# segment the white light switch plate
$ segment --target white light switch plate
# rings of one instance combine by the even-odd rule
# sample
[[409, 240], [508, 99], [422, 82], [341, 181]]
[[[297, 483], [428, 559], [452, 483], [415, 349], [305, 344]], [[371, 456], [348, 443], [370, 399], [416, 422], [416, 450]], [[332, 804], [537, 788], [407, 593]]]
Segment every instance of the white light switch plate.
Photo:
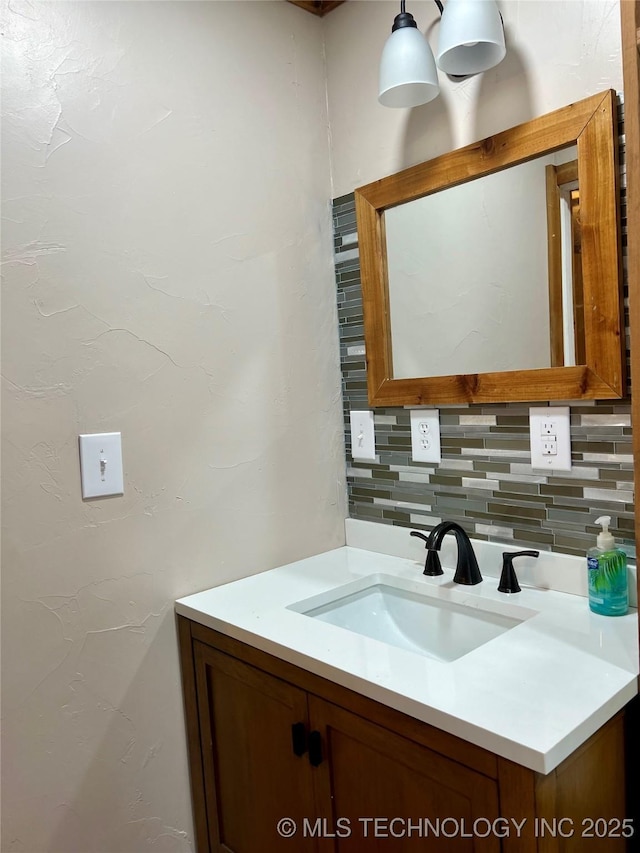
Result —
[[79, 436], [82, 495], [83, 499], [123, 494], [123, 476], [121, 432], [96, 434], [84, 434]]
[[371, 411], [352, 411], [350, 413], [351, 441], [351, 454], [353, 459], [372, 460], [376, 459], [375, 447], [374, 413]]
[[410, 415], [411, 423], [412, 457], [414, 461], [441, 463], [441, 450], [439, 416], [439, 410], [433, 409], [420, 409], [411, 411]]
[[571, 471], [570, 411], [569, 407], [554, 406], [552, 407], [534, 407], [529, 409], [530, 425], [531, 460], [532, 467], [536, 469], [566, 471]]

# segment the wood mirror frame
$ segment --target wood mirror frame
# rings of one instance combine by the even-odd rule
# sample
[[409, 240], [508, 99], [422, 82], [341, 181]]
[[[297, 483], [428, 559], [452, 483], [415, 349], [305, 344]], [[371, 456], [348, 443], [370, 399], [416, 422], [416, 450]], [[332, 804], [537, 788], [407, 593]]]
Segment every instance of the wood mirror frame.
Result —
[[[355, 190], [356, 213], [360, 254], [369, 405], [388, 406], [621, 398], [625, 393], [624, 335], [618, 192], [617, 130], [615, 92], [609, 90]], [[384, 213], [386, 209], [509, 167], [573, 144], [577, 144], [582, 248], [585, 365], [444, 376], [393, 379], [393, 370]]]

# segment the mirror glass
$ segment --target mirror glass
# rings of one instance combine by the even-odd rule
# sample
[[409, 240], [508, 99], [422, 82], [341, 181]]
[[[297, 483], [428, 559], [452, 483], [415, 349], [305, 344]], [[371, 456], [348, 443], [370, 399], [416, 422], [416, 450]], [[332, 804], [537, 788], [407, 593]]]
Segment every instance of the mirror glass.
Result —
[[[578, 223], [574, 208], [578, 190], [576, 145], [440, 191], [384, 211], [385, 224], [393, 375], [398, 378], [544, 368], [580, 363], [575, 359], [585, 352], [580, 340], [585, 328], [576, 318], [579, 293], [574, 294], [574, 266], [580, 266]], [[559, 271], [553, 268], [554, 253], [548, 250], [556, 238], [559, 242]], [[563, 338], [560, 358], [555, 356], [551, 341], [559, 335]], [[561, 289], [558, 307], [550, 287], [558, 280]], [[574, 174], [565, 174], [557, 167], [575, 163]]]

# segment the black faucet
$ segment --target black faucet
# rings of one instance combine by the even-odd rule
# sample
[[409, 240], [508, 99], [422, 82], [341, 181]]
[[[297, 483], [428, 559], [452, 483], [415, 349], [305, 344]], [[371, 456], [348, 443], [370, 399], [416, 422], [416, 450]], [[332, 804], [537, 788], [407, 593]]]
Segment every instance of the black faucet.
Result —
[[457, 565], [453, 580], [457, 584], [474, 585], [479, 583], [483, 580], [471, 542], [465, 530], [458, 523], [445, 521], [440, 523], [432, 530], [426, 543], [426, 547], [430, 553], [439, 551], [444, 537], [447, 533], [453, 533], [456, 538], [458, 551], [457, 556]]

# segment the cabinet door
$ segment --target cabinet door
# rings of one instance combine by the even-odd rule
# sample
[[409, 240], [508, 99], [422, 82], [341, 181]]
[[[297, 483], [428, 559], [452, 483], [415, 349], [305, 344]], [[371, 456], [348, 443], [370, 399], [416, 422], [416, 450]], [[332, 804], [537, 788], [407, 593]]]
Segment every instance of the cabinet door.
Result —
[[333, 832], [332, 848], [340, 853], [356, 853], [365, 849], [369, 853], [401, 853], [420, 850], [435, 853], [494, 853], [500, 850], [500, 840], [492, 823], [499, 815], [497, 782], [424, 747], [316, 697], [309, 698], [311, 728], [319, 731], [322, 739], [323, 761], [316, 769], [319, 814], [327, 815], [325, 835]]
[[316, 850], [316, 840], [296, 836], [295, 841], [279, 836], [277, 826], [281, 818], [291, 818], [299, 826], [313, 811], [312, 778], [307, 754], [296, 755], [293, 748], [292, 725], [301, 723], [307, 733], [308, 715], [306, 693], [245, 663], [202, 644], [195, 643], [196, 674], [208, 827], [211, 850], [238, 853], [285, 853]]

